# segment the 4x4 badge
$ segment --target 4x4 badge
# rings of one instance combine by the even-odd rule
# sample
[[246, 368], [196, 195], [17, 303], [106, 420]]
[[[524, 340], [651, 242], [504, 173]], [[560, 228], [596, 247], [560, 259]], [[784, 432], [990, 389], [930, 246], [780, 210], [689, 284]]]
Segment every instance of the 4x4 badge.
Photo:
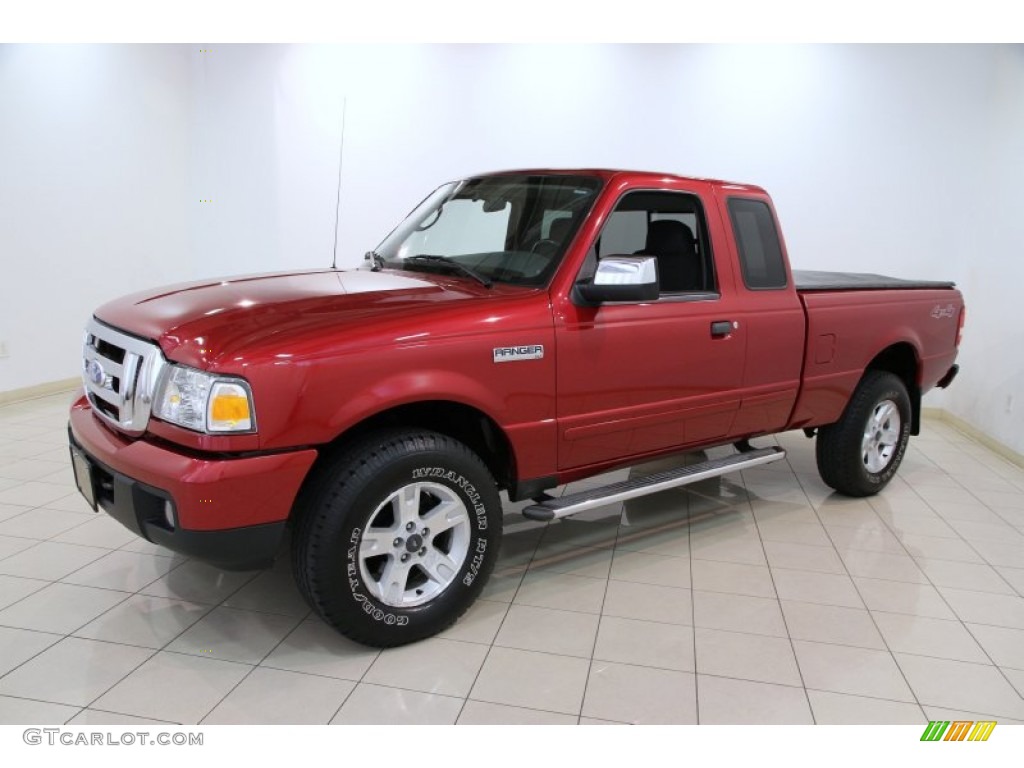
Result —
[[497, 363], [506, 362], [540, 359], [544, 357], [544, 349], [543, 345], [524, 345], [522, 346], [493, 348], [493, 362]]

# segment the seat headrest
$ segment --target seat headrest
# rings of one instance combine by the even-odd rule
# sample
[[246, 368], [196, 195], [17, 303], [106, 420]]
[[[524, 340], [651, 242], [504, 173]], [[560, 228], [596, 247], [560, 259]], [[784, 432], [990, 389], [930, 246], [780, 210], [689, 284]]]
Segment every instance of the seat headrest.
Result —
[[695, 239], [691, 230], [685, 223], [673, 220], [666, 219], [651, 222], [648, 229], [645, 251], [650, 253], [661, 254], [694, 251]]
[[548, 239], [555, 241], [561, 245], [566, 238], [571, 227], [572, 222], [572, 218], [564, 217], [552, 221], [549, 227]]

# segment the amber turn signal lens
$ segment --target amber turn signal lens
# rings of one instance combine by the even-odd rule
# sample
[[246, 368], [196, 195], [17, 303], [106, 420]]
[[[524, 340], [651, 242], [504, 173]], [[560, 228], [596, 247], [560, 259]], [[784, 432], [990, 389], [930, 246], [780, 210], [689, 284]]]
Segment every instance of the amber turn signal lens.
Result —
[[253, 429], [254, 423], [251, 404], [251, 397], [247, 388], [242, 382], [224, 381], [217, 381], [212, 386], [209, 400], [207, 425], [210, 432], [231, 432], [248, 431]]
[[235, 422], [249, 419], [250, 415], [248, 397], [232, 394], [219, 394], [213, 400], [211, 414], [214, 421]]

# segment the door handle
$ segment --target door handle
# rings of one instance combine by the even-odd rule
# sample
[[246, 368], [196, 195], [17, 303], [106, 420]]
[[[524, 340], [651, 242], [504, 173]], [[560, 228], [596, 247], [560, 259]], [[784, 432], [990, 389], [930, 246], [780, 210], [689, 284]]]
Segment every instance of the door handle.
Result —
[[723, 321], [715, 321], [711, 323], [710, 330], [712, 337], [717, 338], [728, 336], [732, 331], [734, 327], [733, 322], [725, 320]]

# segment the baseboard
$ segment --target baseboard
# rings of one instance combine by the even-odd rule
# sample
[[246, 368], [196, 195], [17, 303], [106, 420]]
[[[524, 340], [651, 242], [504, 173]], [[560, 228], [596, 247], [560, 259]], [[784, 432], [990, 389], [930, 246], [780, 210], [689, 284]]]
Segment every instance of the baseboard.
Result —
[[922, 409], [922, 415], [942, 421], [984, 446], [1008, 461], [1024, 469], [1024, 455], [989, 436], [959, 417], [943, 409], [926, 407]]
[[69, 392], [82, 386], [81, 379], [76, 377], [8, 391], [0, 391], [0, 405], [39, 398], [63, 392]]

